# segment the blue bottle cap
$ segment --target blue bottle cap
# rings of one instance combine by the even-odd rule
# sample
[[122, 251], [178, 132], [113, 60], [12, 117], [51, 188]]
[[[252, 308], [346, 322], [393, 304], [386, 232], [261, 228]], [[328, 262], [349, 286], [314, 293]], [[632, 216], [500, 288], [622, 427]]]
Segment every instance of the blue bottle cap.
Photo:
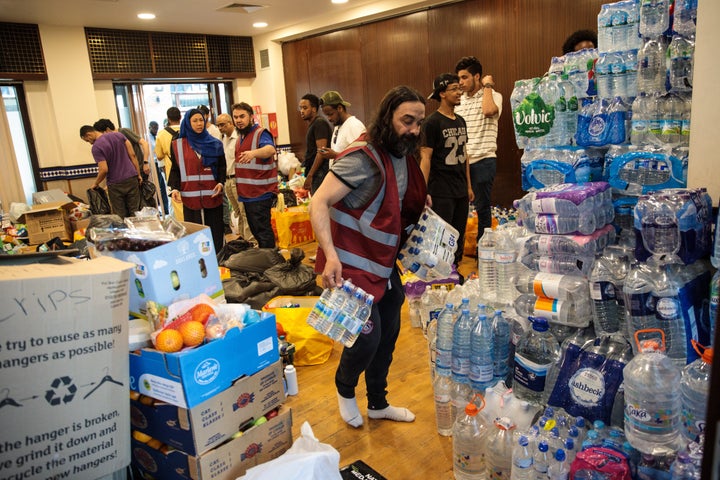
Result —
[[532, 324], [533, 330], [540, 332], [546, 332], [549, 328], [549, 323], [547, 319], [543, 317], [528, 317]]

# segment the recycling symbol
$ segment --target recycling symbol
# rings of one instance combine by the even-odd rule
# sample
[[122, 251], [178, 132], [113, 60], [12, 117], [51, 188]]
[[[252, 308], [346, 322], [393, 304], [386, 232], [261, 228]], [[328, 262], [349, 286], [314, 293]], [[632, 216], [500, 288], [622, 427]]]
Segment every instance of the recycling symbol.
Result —
[[78, 388], [73, 383], [69, 376], [63, 376], [61, 377], [55, 378], [51, 384], [51, 389], [47, 390], [45, 396], [46, 401], [51, 405], [56, 406], [62, 403], [68, 404], [73, 398]]

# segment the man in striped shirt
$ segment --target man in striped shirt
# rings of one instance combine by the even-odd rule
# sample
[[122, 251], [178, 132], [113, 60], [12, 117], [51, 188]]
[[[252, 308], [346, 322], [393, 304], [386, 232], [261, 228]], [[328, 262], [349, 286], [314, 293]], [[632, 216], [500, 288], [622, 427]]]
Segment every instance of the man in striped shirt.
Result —
[[496, 174], [498, 121], [501, 114], [502, 102], [502, 95], [494, 90], [494, 82], [491, 75], [482, 76], [482, 66], [475, 57], [469, 56], [460, 59], [456, 65], [455, 70], [458, 75], [460, 87], [463, 92], [460, 105], [455, 108], [455, 113], [465, 119], [467, 127], [467, 141], [466, 148], [470, 169], [470, 174], [474, 198], [474, 203], [478, 217], [478, 241], [487, 227], [491, 227], [491, 197], [492, 185]]

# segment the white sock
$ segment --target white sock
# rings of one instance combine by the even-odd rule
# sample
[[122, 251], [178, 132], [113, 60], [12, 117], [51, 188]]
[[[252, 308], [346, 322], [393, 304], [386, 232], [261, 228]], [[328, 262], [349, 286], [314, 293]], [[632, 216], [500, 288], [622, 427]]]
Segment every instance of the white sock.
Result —
[[368, 417], [372, 419], [387, 419], [400, 422], [413, 422], [415, 418], [414, 414], [406, 408], [400, 407], [389, 406], [379, 410], [368, 410]]
[[350, 425], [356, 428], [360, 427], [363, 423], [363, 419], [358, 408], [356, 398], [354, 397], [349, 399], [343, 397], [338, 393], [337, 395], [341, 417]]

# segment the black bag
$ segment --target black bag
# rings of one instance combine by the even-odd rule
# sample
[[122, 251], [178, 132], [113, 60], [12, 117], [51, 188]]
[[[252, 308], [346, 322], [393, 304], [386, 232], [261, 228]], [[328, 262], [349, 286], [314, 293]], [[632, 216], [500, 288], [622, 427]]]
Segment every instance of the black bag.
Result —
[[100, 187], [96, 187], [87, 190], [86, 192], [91, 211], [93, 215], [102, 215], [111, 213], [111, 209], [106, 191]]
[[150, 207], [157, 208], [158, 204], [156, 197], [156, 188], [155, 184], [148, 180], [144, 180], [140, 186], [141, 198], [141, 207]]

